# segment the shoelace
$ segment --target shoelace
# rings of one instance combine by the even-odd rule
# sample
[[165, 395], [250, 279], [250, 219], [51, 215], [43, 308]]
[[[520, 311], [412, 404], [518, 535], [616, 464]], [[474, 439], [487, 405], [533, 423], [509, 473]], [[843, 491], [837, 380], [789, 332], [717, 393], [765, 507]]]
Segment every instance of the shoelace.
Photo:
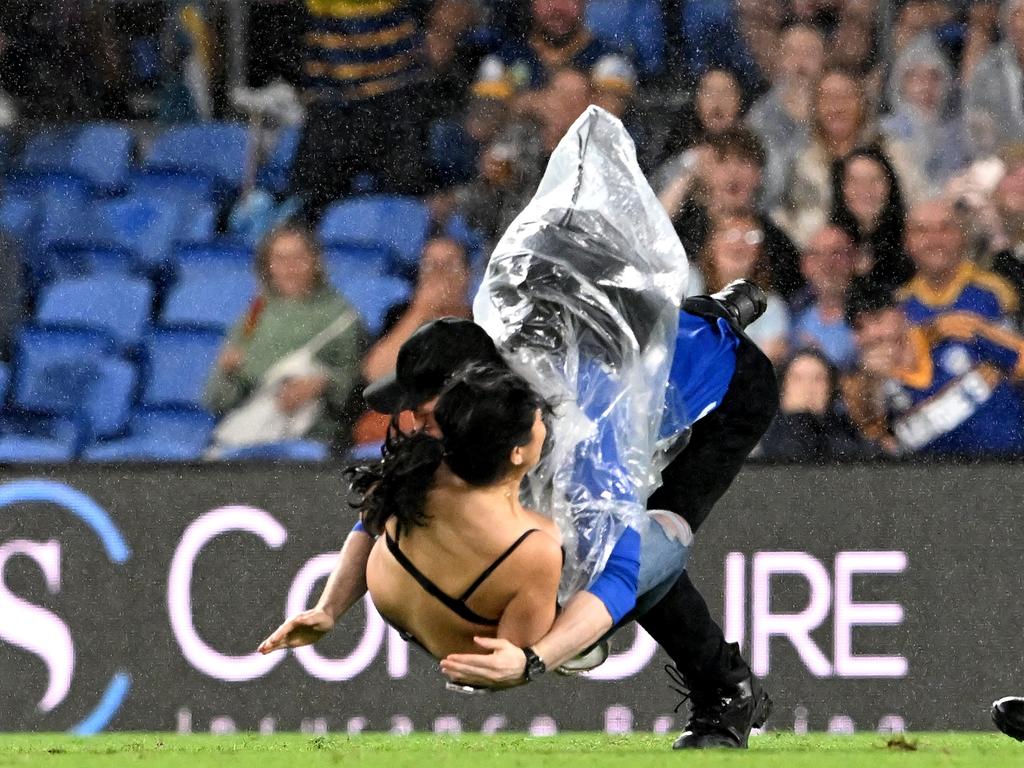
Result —
[[718, 713], [714, 710], [714, 700], [708, 700], [702, 696], [698, 696], [690, 687], [682, 674], [674, 664], [665, 664], [664, 668], [671, 681], [668, 687], [682, 697], [672, 712], [678, 713], [681, 707], [689, 701], [692, 706], [688, 727], [700, 723], [711, 725], [717, 725], [719, 721]]
[[685, 679], [682, 674], [674, 664], [665, 664], [664, 669], [671, 681], [668, 687], [682, 698], [675, 707], [672, 713], [678, 713], [682, 706], [692, 699], [692, 692], [689, 688]]

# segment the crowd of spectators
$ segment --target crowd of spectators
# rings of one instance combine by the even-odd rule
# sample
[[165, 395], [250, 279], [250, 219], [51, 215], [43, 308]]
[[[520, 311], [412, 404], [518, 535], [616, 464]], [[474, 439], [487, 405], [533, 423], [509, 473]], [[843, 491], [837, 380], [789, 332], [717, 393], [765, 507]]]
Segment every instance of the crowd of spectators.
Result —
[[[638, 157], [690, 257], [690, 293], [713, 292], [735, 278], [751, 278], [767, 292], [768, 312], [748, 330], [780, 372], [781, 412], [756, 453], [769, 458], [816, 460], [936, 453], [979, 456], [1024, 450], [1024, 339], [1019, 335], [1024, 248], [1024, 0], [727, 0], [622, 3], [624, 8], [643, 5], [650, 15], [632, 21], [660, 30], [657, 51], [628, 30], [612, 35], [591, 32], [586, 0], [387, 0], [369, 5], [352, 0], [305, 0], [295, 70], [284, 74], [301, 93], [305, 117], [289, 183], [277, 198], [311, 228], [329, 203], [365, 191], [418, 196], [429, 204], [435, 232], [423, 251], [411, 300], [392, 308], [377, 339], [359, 331], [336, 342], [326, 370], [281, 389], [282, 408], [323, 399], [317, 429], [339, 446], [379, 439], [386, 425], [352, 406], [360, 384], [392, 370], [399, 345], [423, 323], [443, 315], [470, 315], [469, 298], [482, 258], [530, 197], [558, 140], [588, 104], [597, 103], [621, 118], [637, 144]], [[274, 231], [258, 257], [265, 291], [234, 329], [210, 381], [209, 407], [222, 413], [250, 392], [275, 360], [319, 333], [344, 302], [324, 287], [315, 244], [301, 227]], [[181, 56], [204, 54], [204, 41], [175, 2], [183, 28], [193, 33]], [[193, 98], [193, 118], [218, 109]], [[473, 236], [451, 235], [456, 218]], [[0, 67], [0, 87], [10, 91], [8, 69]], [[0, 64], [8, 40], [0, 33]]]

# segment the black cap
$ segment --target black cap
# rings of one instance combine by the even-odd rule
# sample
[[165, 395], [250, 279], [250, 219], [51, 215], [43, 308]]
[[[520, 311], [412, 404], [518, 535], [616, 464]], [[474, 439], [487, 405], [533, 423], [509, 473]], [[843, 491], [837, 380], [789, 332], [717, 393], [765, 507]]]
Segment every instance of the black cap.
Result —
[[452, 317], [445, 317], [423, 325], [399, 349], [395, 373], [384, 377], [367, 386], [364, 391], [364, 399], [373, 410], [389, 414], [412, 408], [437, 396], [451, 375], [466, 363], [487, 362], [501, 362], [501, 358], [492, 340], [480, 326], [468, 320]]

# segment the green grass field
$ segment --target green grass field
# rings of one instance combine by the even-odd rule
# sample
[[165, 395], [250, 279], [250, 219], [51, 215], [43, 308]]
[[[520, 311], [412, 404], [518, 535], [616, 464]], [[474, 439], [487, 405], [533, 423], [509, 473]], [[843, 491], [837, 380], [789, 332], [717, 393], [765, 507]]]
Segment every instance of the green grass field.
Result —
[[571, 768], [641, 768], [670, 765], [672, 760], [687, 766], [736, 766], [745, 765], [790, 768], [842, 766], [848, 768], [895, 766], [1024, 766], [1024, 746], [999, 734], [927, 733], [894, 738], [868, 734], [852, 736], [769, 734], [755, 738], [748, 752], [670, 753], [671, 738], [643, 735], [620, 737], [586, 734], [569, 734], [545, 738], [518, 736], [465, 736], [455, 737], [362, 735], [357, 737], [292, 735], [186, 736], [151, 734], [125, 734], [80, 738], [60, 734], [0, 735], [0, 766], [42, 766], [83, 768], [143, 765], [147, 768], [312, 768], [323, 766], [358, 766], [362, 768], [468, 768], [488, 766]]

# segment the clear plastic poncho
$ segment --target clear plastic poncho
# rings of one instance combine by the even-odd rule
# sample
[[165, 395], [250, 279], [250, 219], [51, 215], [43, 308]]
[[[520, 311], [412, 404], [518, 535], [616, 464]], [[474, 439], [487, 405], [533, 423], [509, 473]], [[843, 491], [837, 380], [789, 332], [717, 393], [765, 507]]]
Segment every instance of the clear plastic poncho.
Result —
[[[685, 252], [668, 218], [639, 168], [632, 140], [617, 118], [592, 105], [574, 124], [553, 153], [535, 196], [509, 227], [492, 254], [474, 304], [474, 320], [488, 331], [511, 366], [556, 408], [545, 455], [524, 486], [523, 504], [553, 517], [563, 533], [566, 557], [560, 592], [563, 600], [589, 585], [604, 566], [613, 547], [627, 526], [639, 527], [646, 514], [645, 504], [658, 479], [658, 437], [665, 407], [665, 394], [688, 272]], [[666, 414], [683, 426], [687, 414]]]

